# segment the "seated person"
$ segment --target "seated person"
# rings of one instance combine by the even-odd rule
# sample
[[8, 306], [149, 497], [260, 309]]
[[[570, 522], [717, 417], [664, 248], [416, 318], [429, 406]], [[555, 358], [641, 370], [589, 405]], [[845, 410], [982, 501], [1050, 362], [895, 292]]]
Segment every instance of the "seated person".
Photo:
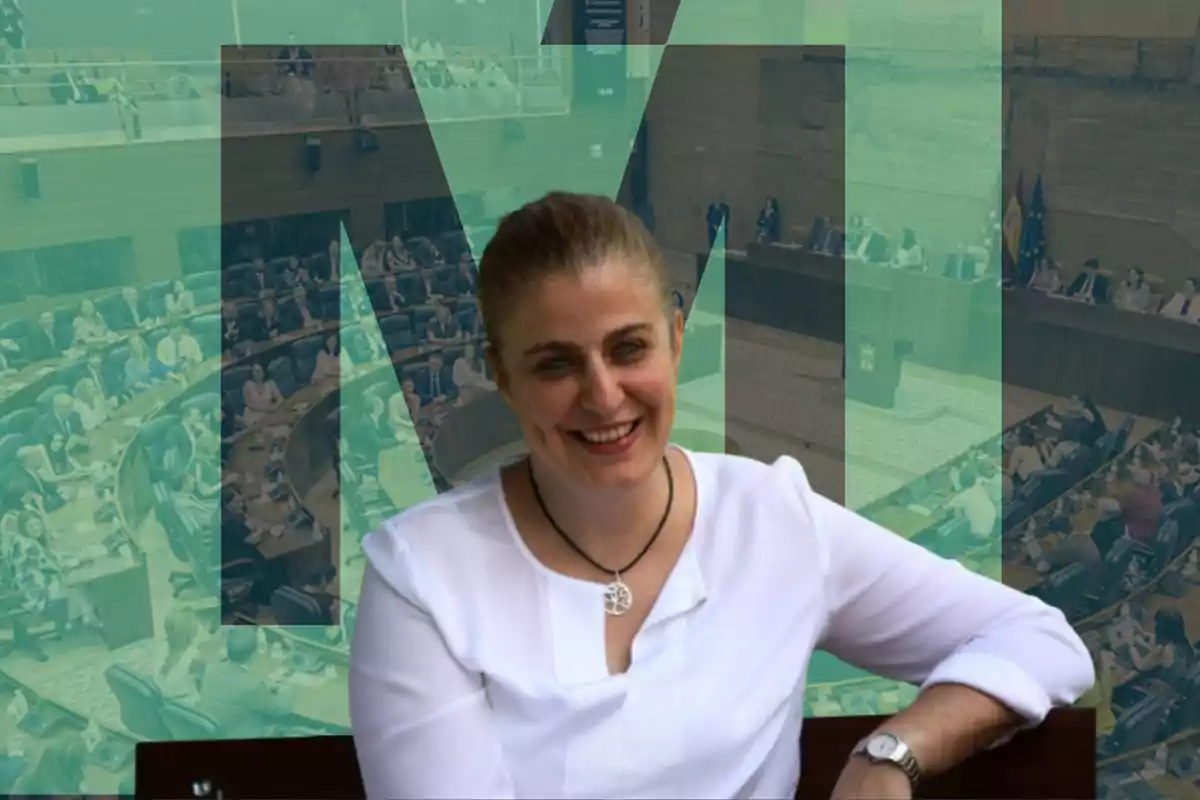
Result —
[[375, 394], [366, 398], [365, 413], [360, 416], [356, 415], [352, 430], [352, 445], [357, 449], [365, 453], [369, 453], [391, 444], [392, 435], [390, 422], [387, 416], [384, 400]]
[[446, 306], [438, 304], [434, 316], [427, 325], [426, 336], [427, 342], [432, 345], [448, 345], [459, 341], [462, 337], [459, 327]]
[[234, 626], [225, 629], [227, 659], [209, 664], [206, 669], [197, 708], [212, 718], [220, 727], [222, 737], [257, 739], [269, 735], [273, 724], [278, 723], [291, 714], [293, 706], [290, 694], [277, 684], [257, 677], [249, 669], [257, 653], [260, 633], [254, 626]]
[[57, 331], [53, 312], [44, 312], [39, 315], [37, 325], [33, 327], [28, 338], [26, 350], [30, 359], [34, 361], [44, 361], [61, 357], [65, 350], [73, 344], [68, 341], [60, 341]]
[[299, 261], [293, 256], [289, 256], [283, 267], [275, 277], [274, 284], [277, 291], [287, 291], [293, 289], [297, 284], [297, 273], [299, 266]]
[[394, 273], [410, 271], [416, 268], [415, 262], [407, 251], [399, 235], [394, 235], [386, 249], [385, 256], [387, 270]]
[[1046, 469], [1034, 432], [1026, 427], [1021, 429], [1018, 436], [1019, 444], [1014, 449], [1009, 459], [1008, 473], [1013, 477], [1015, 483], [1024, 484], [1034, 473]]
[[449, 371], [445, 369], [443, 356], [438, 352], [430, 354], [427, 365], [427, 372], [426, 391], [422, 398], [424, 404], [445, 401], [453, 392], [453, 384], [452, 375], [445, 374]]
[[103, 399], [114, 409], [117, 405], [117, 399], [111, 395], [115, 393], [110, 390], [108, 376], [104, 373], [103, 364], [104, 358], [102, 353], [98, 351], [93, 351], [88, 354], [85, 369], [82, 376], [91, 380]]
[[1051, 259], [1043, 258], [1038, 261], [1028, 284], [1028, 288], [1050, 294], [1056, 294], [1063, 291], [1063, 282], [1058, 263]]
[[321, 615], [311, 623], [325, 626], [337, 624], [335, 613], [337, 599], [330, 591], [330, 586], [337, 574], [336, 568], [332, 566], [327, 566], [317, 570], [304, 581], [301, 590], [316, 600], [321, 610]]
[[1150, 311], [1151, 299], [1150, 287], [1144, 276], [1143, 270], [1137, 267], [1133, 267], [1129, 271], [1126, 278], [1119, 284], [1113, 295], [1113, 305], [1119, 309], [1139, 313], [1146, 313]]
[[196, 339], [181, 325], [172, 326], [170, 333], [161, 339], [155, 350], [155, 357], [157, 364], [157, 371], [161, 374], [177, 374], [203, 362], [204, 355]]
[[194, 294], [186, 288], [182, 281], [176, 280], [173, 284], [171, 292], [164, 297], [167, 313], [174, 317], [180, 317], [188, 315], [194, 312], [196, 307]]
[[275, 410], [283, 401], [282, 395], [275, 381], [267, 379], [262, 366], [256, 363], [252, 366], [250, 376], [243, 385], [243, 395], [245, 406], [243, 420], [247, 426], [251, 426], [264, 416]]
[[88, 474], [66, 448], [67, 437], [62, 432], [54, 432], [45, 446], [45, 465], [49, 468], [39, 473], [44, 482], [55, 484], [68, 482], [80, 479]]
[[456, 294], [463, 296], [473, 296], [477, 294], [478, 280], [478, 270], [469, 251], [464, 251], [460, 257], [457, 273], [455, 277], [456, 287]]
[[73, 320], [73, 346], [83, 346], [100, 343], [108, 339], [110, 334], [107, 324], [102, 316], [97, 312], [91, 300], [83, 300], [80, 304], [79, 315]]
[[423, 269], [420, 273], [420, 288], [422, 296], [422, 302], [429, 304], [433, 304], [440, 303], [444, 297], [435, 281], [435, 271], [431, 269]]
[[466, 401], [482, 393], [496, 390], [496, 384], [488, 379], [485, 374], [482, 362], [478, 357], [474, 345], [469, 343], [464, 348], [463, 355], [454, 361], [452, 372], [452, 377], [460, 398]]
[[982, 538], [990, 536], [995, 532], [998, 515], [996, 505], [988, 494], [987, 487], [977, 479], [977, 472], [974, 465], [968, 464], [959, 471], [958, 478], [962, 491], [946, 503], [946, 508], [961, 512], [968, 521], [973, 535]]
[[902, 241], [891, 264], [894, 268], [915, 271], [923, 271], [925, 267], [925, 257], [922, 245], [918, 242], [914, 231], [910, 228], [904, 228], [902, 232]]
[[1131, 659], [1128, 654], [1128, 649], [1137, 649], [1147, 653], [1153, 642], [1153, 634], [1146, 630], [1139, 619], [1134, 615], [1131, 604], [1126, 600], [1120, 604], [1107, 628], [1109, 645], [1116, 654], [1123, 655], [1131, 664]]
[[1090, 398], [1079, 395], [1073, 395], [1070, 399], [1065, 415], [1066, 419], [1063, 430], [1066, 435], [1069, 431], [1072, 437], [1082, 445], [1093, 448], [1097, 443], [1108, 431], [1107, 424], [1100, 410]]
[[237, 305], [231, 300], [224, 300], [221, 304], [222, 326], [222, 351], [230, 352], [248, 338], [248, 332], [243, 330], [238, 318]]
[[1086, 261], [1082, 271], [1067, 288], [1065, 294], [1069, 297], [1093, 304], [1106, 304], [1109, 300], [1110, 287], [1107, 277], [1099, 273], [1100, 264], [1097, 258], [1091, 258]]
[[166, 482], [171, 488], [171, 501], [175, 512], [184, 522], [190, 531], [199, 532], [203, 535], [215, 533], [221, 522], [217, 515], [217, 509], [211, 501], [200, 493], [195, 476], [191, 471], [179, 471], [177, 467], [165, 476]]
[[73, 392], [74, 398], [74, 409], [79, 416], [85, 431], [90, 433], [107, 421], [110, 409], [109, 405], [95, 383], [91, 378], [84, 377], [77, 382]]
[[756, 241], [763, 244], [773, 244], [778, 242], [780, 238], [780, 224], [778, 202], [774, 197], [767, 196], [756, 220]]
[[258, 341], [264, 341], [278, 337], [283, 328], [274, 300], [269, 297], [265, 297], [260, 300], [257, 328], [253, 337]]
[[1078, 563], [1085, 567], [1096, 582], [1104, 578], [1103, 561], [1098, 547], [1094, 539], [1087, 533], [1073, 530], [1070, 520], [1065, 517], [1058, 517], [1049, 525], [1049, 532], [1062, 535], [1056, 545], [1045, 554], [1042, 561], [1037, 566], [1039, 572], [1051, 572]]
[[1096, 518], [1090, 536], [1095, 543], [1102, 558], [1106, 556], [1114, 544], [1125, 535], [1125, 522], [1122, 516], [1120, 501], [1111, 497], [1101, 497], [1096, 502]]
[[117, 330], [127, 330], [145, 327], [153, 324], [154, 320], [145, 298], [139, 296], [138, 288], [132, 287], [125, 287], [121, 289], [121, 302], [115, 305], [112, 314], [111, 327]]
[[1126, 527], [1126, 535], [1138, 542], [1149, 544], [1153, 541], [1162, 518], [1163, 508], [1162, 496], [1149, 471], [1139, 468], [1121, 470], [1119, 474], [1117, 493]]
[[864, 220], [863, 235], [853, 255], [859, 260], [877, 264], [886, 264], [889, 260], [888, 255], [890, 247], [887, 237], [880, 232], [868, 221]]
[[68, 609], [62, 566], [47, 540], [45, 519], [41, 511], [25, 510], [20, 515], [15, 529], [10, 529], [0, 536], [0, 584], [5, 594], [16, 594], [19, 598], [22, 615], [13, 621], [13, 645], [44, 663], [49, 657], [29, 633], [29, 623], [49, 609], [53, 612], [55, 626], [60, 633], [65, 629]]
[[204, 663], [199, 656], [198, 647], [201, 642], [201, 627], [194, 613], [181, 607], [174, 607], [168, 613], [164, 621], [164, 638], [159, 641], [160, 661], [153, 677], [163, 695], [167, 699], [194, 705], [199, 698], [199, 686], [198, 677], [202, 674]]
[[152, 372], [152, 361], [150, 351], [143, 338], [135, 335], [129, 339], [128, 344], [130, 353], [123, 366], [125, 391], [132, 396], [150, 388], [155, 382]]
[[243, 291], [246, 295], [259, 297], [274, 291], [275, 287], [267, 273], [264, 258], [258, 257], [252, 260], [252, 270], [244, 276], [245, 284]]
[[318, 352], [313, 373], [310, 381], [315, 384], [336, 379], [340, 376], [343, 361], [348, 370], [352, 365], [349, 355], [341, 350], [337, 334], [326, 337], [324, 348]]
[[1150, 692], [1174, 693], [1176, 687], [1183, 686], [1191, 667], [1196, 663], [1197, 653], [1187, 634], [1183, 618], [1179, 611], [1168, 608], [1159, 608], [1155, 613], [1152, 640], [1149, 645], [1148, 654], [1144, 655], [1136, 648], [1130, 648], [1129, 655], [1138, 676], [1113, 690], [1113, 700], [1120, 708], [1129, 708]]
[[401, 390], [406, 402], [411, 419], [416, 419], [424, 403], [422, 396], [417, 391], [413, 379], [406, 379], [402, 381]]
[[376, 278], [385, 272], [385, 254], [386, 244], [381, 240], [377, 240], [365, 248], [360, 259], [360, 274], [365, 279]]
[[307, 291], [302, 287], [297, 286], [292, 291], [292, 303], [284, 305], [280, 323], [280, 329], [287, 332], [293, 332], [305, 328], [311, 328], [321, 323], [313, 314], [309, 306]]
[[1080, 446], [1078, 442], [1072, 438], [1064, 438], [1056, 443], [1048, 455], [1046, 462], [1047, 466], [1051, 468], [1057, 468], [1072, 455], [1079, 450]]
[[1171, 297], [1159, 312], [1161, 316], [1169, 319], [1196, 324], [1200, 324], [1200, 298], [1197, 298], [1197, 279], [1188, 279], [1183, 282], [1182, 289]]
[[198, 477], [204, 476], [206, 485], [220, 480], [219, 460], [212, 458], [219, 452], [220, 442], [216, 420], [205, 416], [200, 408], [190, 407], [183, 412], [181, 423], [184, 434], [190, 438], [191, 442], [192, 461], [196, 469], [204, 472], [197, 472]]
[[57, 395], [52, 399], [50, 412], [39, 419], [34, 426], [34, 439], [43, 444], [49, 442], [51, 435], [55, 433], [61, 433], [67, 437], [67, 450], [72, 451], [86, 447], [87, 443], [87, 433], [83, 422], [75, 407], [75, 402], [72, 396], [64, 392]]
[[307, 263], [292, 257], [289, 268], [292, 275], [293, 285], [310, 290], [315, 287], [320, 281], [312, 273]]
[[398, 290], [395, 275], [388, 274], [383, 276], [379, 310], [393, 313], [399, 311], [409, 305], [406, 297]]

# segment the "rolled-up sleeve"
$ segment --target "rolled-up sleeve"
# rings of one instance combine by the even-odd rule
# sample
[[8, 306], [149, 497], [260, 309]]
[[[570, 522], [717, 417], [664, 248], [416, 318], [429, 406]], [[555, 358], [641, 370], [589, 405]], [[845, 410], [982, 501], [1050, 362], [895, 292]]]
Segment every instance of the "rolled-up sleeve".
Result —
[[815, 535], [825, 583], [826, 621], [820, 647], [852, 665], [889, 678], [926, 686], [949, 683], [967, 685], [998, 700], [1035, 725], [1054, 707], [1071, 704], [1094, 684], [1094, 666], [1086, 647], [1059, 610], [916, 545], [814, 492], [797, 464], [789, 480]]
[[513, 798], [513, 790], [480, 676], [464, 668], [451, 653], [422, 596], [403, 541], [382, 532], [370, 535], [365, 544], [369, 560], [359, 601], [349, 668], [349, 703], [352, 731], [367, 798], [385, 800], [404, 798]]

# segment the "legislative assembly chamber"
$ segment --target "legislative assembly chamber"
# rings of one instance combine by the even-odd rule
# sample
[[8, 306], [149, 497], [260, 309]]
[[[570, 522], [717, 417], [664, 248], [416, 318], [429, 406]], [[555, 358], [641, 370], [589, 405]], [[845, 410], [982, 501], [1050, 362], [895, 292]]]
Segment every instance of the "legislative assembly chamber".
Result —
[[[1200, 4], [1012, 0], [991, 16], [942, 3], [921, 23], [895, 17], [852, 28], [858, 50], [816, 33], [833, 2], [809, 2], [807, 40], [723, 43], [717, 20], [679, 0], [628, 0], [619, 48], [577, 48], [587, 2], [409, 0], [373, 46], [335, 9], [258, 0], [201, 12], [116, 0], [99, 13], [74, 0], [0, 0], [0, 647], [0, 794], [131, 794], [137, 742], [347, 733], [346, 663], [365, 560], [359, 542], [385, 518], [522, 455], [521, 436], [485, 362], [476, 263], [500, 215], [554, 188], [608, 193], [639, 216], [664, 249], [687, 326], [674, 440], [690, 449], [799, 459], [817, 489], [899, 534], [1061, 608], [1092, 650], [1100, 680], [1081, 704], [1096, 709], [1099, 797], [1200, 798], [1200, 149]], [[806, 709], [813, 717], [891, 713], [914, 698], [916, 687], [869, 676], [820, 653], [810, 672]], [[251, 652], [227, 634], [242, 625], [258, 631]], [[236, 665], [248, 668], [250, 683], [218, 678]]]

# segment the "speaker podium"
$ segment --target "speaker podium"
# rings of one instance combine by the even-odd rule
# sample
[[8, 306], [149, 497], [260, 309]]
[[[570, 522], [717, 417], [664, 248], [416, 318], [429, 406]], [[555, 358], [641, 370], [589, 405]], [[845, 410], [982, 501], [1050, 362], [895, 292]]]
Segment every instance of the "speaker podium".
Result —
[[847, 332], [843, 358], [843, 371], [847, 398], [884, 409], [894, 409], [906, 345], [884, 336]]

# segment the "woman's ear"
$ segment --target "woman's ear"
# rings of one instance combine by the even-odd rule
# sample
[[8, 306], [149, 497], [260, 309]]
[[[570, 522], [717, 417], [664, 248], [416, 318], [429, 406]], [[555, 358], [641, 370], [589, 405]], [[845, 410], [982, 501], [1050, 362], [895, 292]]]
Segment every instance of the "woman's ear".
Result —
[[682, 353], [685, 324], [685, 320], [682, 310], [676, 308], [671, 310], [670, 325], [670, 332], [673, 354], [674, 365], [677, 371], [680, 364]]

